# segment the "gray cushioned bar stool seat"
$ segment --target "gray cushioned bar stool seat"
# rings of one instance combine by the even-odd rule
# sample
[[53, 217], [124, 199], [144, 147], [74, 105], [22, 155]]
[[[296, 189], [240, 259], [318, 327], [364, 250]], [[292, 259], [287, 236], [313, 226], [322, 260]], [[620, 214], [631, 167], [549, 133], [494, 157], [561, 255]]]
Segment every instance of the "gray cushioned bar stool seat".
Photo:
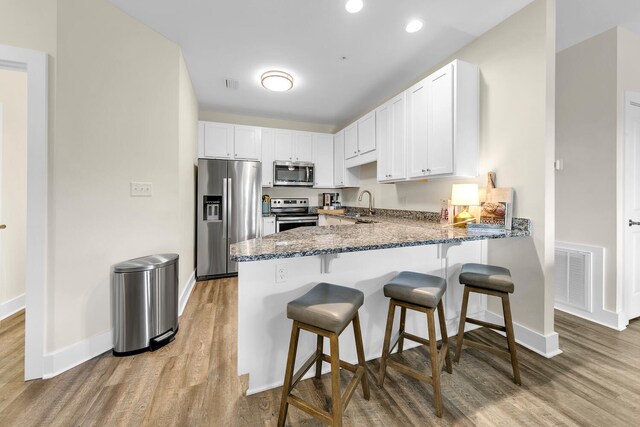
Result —
[[446, 280], [440, 277], [415, 272], [403, 271], [390, 280], [383, 288], [385, 297], [393, 298], [402, 301], [426, 307], [435, 308], [440, 301], [446, 289]]
[[[445, 279], [435, 276], [416, 272], [402, 271], [383, 286], [384, 295], [390, 299], [379, 373], [379, 386], [383, 387], [387, 366], [397, 369], [401, 372], [433, 386], [435, 412], [438, 417], [442, 416], [443, 405], [442, 401], [440, 373], [444, 364], [448, 373], [452, 372], [451, 362], [442, 297], [446, 291], [447, 283]], [[405, 339], [429, 346], [430, 366], [430, 376], [390, 358], [393, 350], [397, 345], [398, 353], [402, 353]], [[406, 313], [407, 309], [417, 311], [425, 314], [427, 318], [428, 335], [427, 339], [415, 335], [405, 331]], [[391, 338], [396, 307], [400, 307], [400, 321], [397, 341], [391, 344]], [[437, 308], [442, 341], [439, 351], [436, 340], [435, 323], [435, 312]]]
[[[514, 292], [514, 284], [509, 270], [503, 267], [473, 263], [467, 263], [462, 266], [458, 281], [464, 285], [464, 289], [460, 320], [456, 342], [456, 349], [454, 360], [459, 362], [463, 345], [509, 357], [511, 361], [515, 383], [520, 385], [521, 381], [510, 306], [509, 294]], [[504, 326], [481, 320], [467, 317], [468, 300], [471, 292], [477, 293], [500, 298], [503, 306]], [[506, 333], [508, 351], [464, 338], [465, 326], [466, 322]]]
[[[360, 290], [327, 283], [320, 283], [303, 295], [287, 304], [287, 317], [293, 321], [278, 420], [278, 426], [284, 426], [290, 404], [300, 409], [330, 425], [341, 426], [343, 412], [360, 382], [365, 400], [370, 397], [358, 310], [364, 302], [364, 295]], [[321, 377], [323, 361], [331, 364], [331, 412], [313, 405], [292, 394], [293, 389], [311, 367], [316, 366], [316, 379]], [[316, 350], [294, 375], [293, 369], [296, 361], [297, 347], [300, 330], [306, 330], [317, 335]], [[353, 327], [358, 363], [355, 365], [341, 361], [339, 357], [339, 335], [351, 322]], [[340, 367], [354, 374], [343, 396], [340, 386]], [[330, 355], [323, 354], [324, 338], [328, 338], [330, 346]]]
[[287, 308], [287, 318], [294, 320], [326, 330], [338, 333], [342, 332], [351, 321], [364, 301], [364, 295], [361, 291], [354, 289], [327, 283], [320, 283], [304, 295], [288, 303]]
[[463, 264], [459, 278], [459, 283], [479, 288], [495, 290], [501, 292], [514, 293], [514, 284], [511, 277], [510, 271], [506, 268], [497, 266], [472, 263]]

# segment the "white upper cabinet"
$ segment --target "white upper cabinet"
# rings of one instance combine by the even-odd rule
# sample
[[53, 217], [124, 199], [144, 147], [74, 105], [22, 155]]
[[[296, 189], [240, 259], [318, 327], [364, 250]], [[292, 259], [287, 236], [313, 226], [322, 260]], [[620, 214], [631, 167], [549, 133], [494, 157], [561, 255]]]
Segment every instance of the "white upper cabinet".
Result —
[[477, 176], [477, 170], [479, 147], [479, 70], [477, 66], [459, 60], [455, 60], [410, 88], [406, 91], [407, 107], [407, 178], [412, 179], [451, 177]]
[[241, 160], [260, 160], [261, 154], [261, 129], [257, 127], [235, 125], [231, 124], [208, 122], [199, 122], [199, 141], [198, 154], [200, 158], [238, 159]]
[[228, 159], [232, 158], [233, 145], [234, 139], [234, 125], [221, 123], [203, 122], [199, 122], [199, 157], [204, 158], [219, 158]]
[[333, 135], [327, 134], [316, 133], [312, 135], [313, 145], [314, 181], [314, 187], [319, 188], [330, 188], [334, 187], [334, 139]]
[[344, 129], [345, 137], [345, 164], [347, 168], [358, 166], [376, 161], [376, 153], [375, 155], [376, 146], [375, 111], [371, 111], [356, 122], [348, 126]]
[[235, 126], [234, 132], [235, 134], [234, 141], [235, 139], [234, 157], [235, 159], [256, 160], [260, 160], [261, 156], [261, 149], [260, 145], [261, 139], [261, 129], [256, 127], [248, 126]]
[[359, 186], [359, 169], [355, 168], [347, 169], [345, 163], [345, 131], [339, 131], [334, 137], [334, 187], [338, 188], [347, 187], [355, 187]]
[[377, 153], [378, 181], [384, 182], [402, 180], [406, 178], [406, 172], [405, 164], [406, 154], [405, 150], [406, 146], [406, 111], [405, 94], [402, 93], [386, 103], [376, 110], [376, 131]]
[[293, 131], [276, 129], [275, 132], [275, 160], [280, 161], [293, 161]]
[[273, 163], [275, 159], [275, 130], [271, 129], [263, 128], [261, 133], [262, 147], [262, 155], [261, 159], [262, 165], [262, 187], [273, 187]]
[[424, 79], [407, 90], [406, 94], [408, 114], [407, 139], [408, 146], [407, 155], [408, 178], [423, 177], [427, 175], [427, 114], [428, 96], [427, 85], [428, 79]]
[[427, 169], [430, 175], [453, 174], [453, 121], [454, 117], [453, 102], [453, 65], [449, 64], [430, 76], [429, 75], [427, 88], [429, 95], [427, 110]]
[[312, 133], [310, 132], [295, 131], [276, 129], [275, 132], [275, 160], [280, 161], [305, 162], [312, 162], [313, 156], [313, 150]]
[[348, 126], [344, 131], [344, 146], [345, 154], [344, 158], [349, 159], [358, 156], [358, 126], [357, 122]]
[[376, 120], [375, 111], [372, 111], [357, 121], [358, 129], [358, 155], [362, 155], [370, 152], [376, 149], [376, 133], [375, 128]]
[[301, 162], [313, 162], [313, 134], [309, 132], [294, 132], [293, 141], [293, 147], [292, 156], [294, 161]]

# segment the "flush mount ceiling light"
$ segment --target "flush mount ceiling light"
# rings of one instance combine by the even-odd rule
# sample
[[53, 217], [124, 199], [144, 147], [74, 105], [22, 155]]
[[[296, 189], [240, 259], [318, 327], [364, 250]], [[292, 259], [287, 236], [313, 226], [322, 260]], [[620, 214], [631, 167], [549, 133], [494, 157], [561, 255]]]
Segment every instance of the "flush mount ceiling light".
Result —
[[276, 70], [272, 70], [266, 72], [262, 74], [261, 79], [261, 83], [263, 87], [269, 90], [279, 92], [290, 90], [293, 86], [293, 77], [289, 74], [285, 72]]
[[414, 33], [422, 29], [423, 25], [423, 22], [417, 19], [413, 19], [415, 20], [412, 20], [406, 25], [405, 30], [409, 33]]
[[363, 6], [363, 0], [348, 0], [345, 5], [345, 9], [350, 13], [356, 13], [362, 10]]

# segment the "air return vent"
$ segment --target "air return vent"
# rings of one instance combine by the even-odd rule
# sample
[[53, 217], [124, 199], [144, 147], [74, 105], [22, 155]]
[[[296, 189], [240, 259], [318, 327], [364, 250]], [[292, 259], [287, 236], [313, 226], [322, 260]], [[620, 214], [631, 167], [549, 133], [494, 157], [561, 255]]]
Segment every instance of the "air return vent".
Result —
[[590, 312], [592, 311], [591, 300], [591, 283], [592, 279], [591, 274], [591, 253], [556, 247], [555, 254], [555, 263], [556, 289], [555, 298], [556, 302]]
[[227, 89], [234, 90], [238, 90], [239, 86], [239, 81], [234, 79], [228, 78], [226, 79], [225, 80], [225, 86]]

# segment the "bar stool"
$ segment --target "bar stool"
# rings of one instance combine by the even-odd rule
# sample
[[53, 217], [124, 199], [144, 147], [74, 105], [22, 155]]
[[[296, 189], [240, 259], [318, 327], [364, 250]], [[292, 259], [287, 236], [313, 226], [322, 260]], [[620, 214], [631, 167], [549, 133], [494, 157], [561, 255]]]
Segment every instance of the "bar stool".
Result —
[[[459, 283], [465, 285], [458, 333], [456, 341], [456, 352], [454, 360], [459, 363], [463, 344], [481, 350], [488, 351], [494, 354], [510, 356], [514, 377], [514, 381], [517, 385], [521, 385], [520, 373], [517, 356], [509, 298], [509, 294], [514, 292], [514, 284], [511, 278], [510, 271], [506, 268], [489, 265], [469, 263], [463, 265], [459, 277]], [[501, 298], [504, 316], [505, 326], [503, 326], [466, 317], [469, 295], [470, 291]], [[465, 322], [471, 323], [506, 333], [508, 351], [473, 341], [464, 339], [464, 330]]]
[[[443, 305], [441, 300], [446, 288], [446, 280], [440, 277], [413, 272], [402, 271], [384, 286], [384, 295], [390, 298], [379, 376], [379, 386], [383, 386], [387, 366], [395, 368], [401, 372], [433, 386], [436, 415], [442, 417], [442, 403], [440, 373], [445, 363], [447, 372], [452, 373], [451, 360], [449, 353], [448, 339]], [[431, 367], [431, 372], [430, 376], [388, 358], [391, 352], [398, 344], [398, 353], [402, 353], [404, 340], [406, 339], [429, 346]], [[409, 333], [405, 331], [406, 310], [409, 309], [426, 313], [428, 326], [428, 340]], [[390, 346], [390, 342], [396, 306], [401, 307], [399, 334], [394, 344]], [[434, 312], [437, 306], [442, 340], [439, 354], [437, 349]]]
[[[288, 410], [288, 405], [291, 404], [326, 423], [335, 426], [341, 426], [343, 413], [360, 381], [364, 397], [368, 401], [370, 395], [367, 377], [358, 311], [364, 300], [364, 294], [360, 291], [350, 288], [321, 282], [304, 295], [287, 304], [287, 315], [293, 322], [278, 422], [278, 426], [284, 426]], [[321, 377], [321, 365], [323, 361], [331, 364], [332, 408], [331, 414], [306, 402], [292, 393], [294, 387], [311, 367], [316, 364], [315, 378]], [[317, 335], [317, 349], [297, 372], [293, 375], [300, 329], [304, 329]], [[358, 361], [356, 366], [339, 359], [339, 335], [353, 321], [353, 325]], [[340, 367], [355, 373], [342, 396], [340, 392]], [[330, 339], [330, 356], [323, 354], [324, 336]]]

